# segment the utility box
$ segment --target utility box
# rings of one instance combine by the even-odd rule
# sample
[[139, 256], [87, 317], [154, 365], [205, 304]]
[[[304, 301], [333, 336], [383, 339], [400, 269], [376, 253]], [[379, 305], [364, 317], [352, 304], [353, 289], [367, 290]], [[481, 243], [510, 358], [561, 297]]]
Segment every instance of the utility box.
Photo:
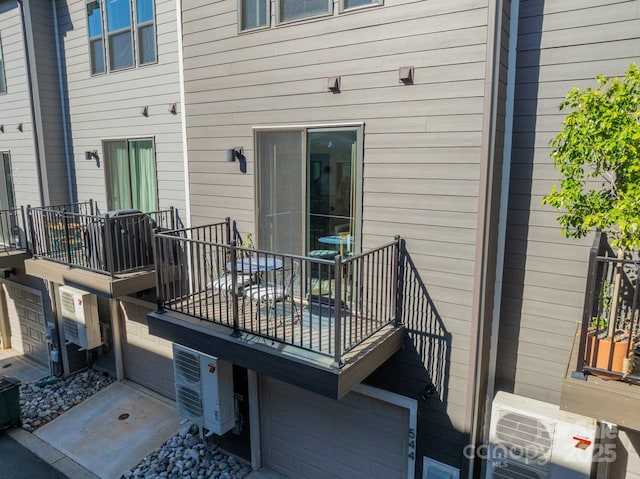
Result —
[[20, 413], [19, 392], [20, 380], [13, 378], [4, 376], [0, 376], [0, 429], [4, 429], [13, 426], [20, 426]]

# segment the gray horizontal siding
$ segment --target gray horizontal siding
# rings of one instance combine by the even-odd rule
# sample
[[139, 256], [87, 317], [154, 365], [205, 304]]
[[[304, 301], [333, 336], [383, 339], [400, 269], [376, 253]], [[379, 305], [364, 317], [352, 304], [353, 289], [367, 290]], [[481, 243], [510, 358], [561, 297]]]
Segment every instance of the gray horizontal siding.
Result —
[[559, 132], [564, 114], [556, 108], [571, 87], [594, 87], [596, 74], [622, 75], [631, 62], [638, 62], [640, 47], [640, 2], [570, 0], [561, 2], [522, 2], [520, 11], [513, 146], [504, 279], [497, 375], [501, 387], [534, 398], [555, 403], [559, 403], [562, 380], [568, 367], [576, 367], [568, 363], [577, 321], [581, 320], [590, 238], [579, 240], [563, 238], [556, 220], [558, 212], [547, 206], [541, 206], [541, 200], [560, 179], [549, 157], [549, 141]]
[[[0, 94], [0, 124], [4, 125], [4, 133], [0, 134], [0, 151], [9, 151], [11, 157], [16, 205], [40, 205], [40, 198], [38, 177], [33, 138], [33, 126], [30, 111], [30, 107], [22, 26], [19, 9], [16, 2], [4, 2], [0, 7], [0, 40], [2, 44], [7, 86], [7, 94]], [[23, 132], [17, 131], [18, 123], [23, 123]]]
[[[66, 91], [68, 98], [68, 114], [71, 127], [72, 152], [79, 199], [95, 198], [103, 210], [107, 208], [104, 172], [104, 155], [101, 142], [105, 139], [124, 138], [154, 137], [158, 185], [159, 204], [161, 208], [176, 207], [184, 214], [185, 203], [183, 154], [180, 113], [180, 97], [175, 2], [171, 0], [155, 0], [158, 53], [158, 63], [122, 71], [91, 77], [89, 65], [85, 1], [75, 1], [58, 4], [61, 40], [66, 68]], [[84, 151], [97, 149], [100, 162], [85, 160]], [[178, 103], [178, 115], [171, 114], [168, 109], [170, 103]], [[141, 106], [148, 106], [149, 116], [145, 117], [140, 114]]]
[[[193, 225], [211, 222], [230, 216], [238, 220], [241, 231], [255, 231], [255, 216], [253, 127], [260, 126], [365, 122], [363, 196], [363, 248], [384, 244], [398, 234], [403, 237], [412, 260], [450, 335], [449, 401], [434, 413], [433, 422], [448, 423], [438, 438], [429, 432], [424, 454], [438, 456], [458, 465], [460, 458], [451, 459], [439, 441], [443, 434], [448, 442], [458, 444], [466, 420], [469, 367], [470, 329], [479, 190], [489, 15], [486, 0], [433, 1], [390, 0], [383, 6], [278, 26], [260, 31], [237, 34], [237, 1], [200, 0], [183, 4], [186, 112]], [[234, 145], [244, 145], [248, 173], [240, 174], [236, 163], [225, 163], [224, 151]], [[398, 67], [415, 66], [415, 84], [406, 87], [398, 83]], [[326, 92], [326, 77], [341, 75], [341, 94]], [[423, 292], [407, 293], [409, 303], [422, 297]], [[385, 387], [401, 388], [398, 381]]]

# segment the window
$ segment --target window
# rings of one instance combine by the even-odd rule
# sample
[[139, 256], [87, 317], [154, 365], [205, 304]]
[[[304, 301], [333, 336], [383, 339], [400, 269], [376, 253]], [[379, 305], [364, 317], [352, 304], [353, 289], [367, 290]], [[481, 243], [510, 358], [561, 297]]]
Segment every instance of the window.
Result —
[[0, 93], [6, 93], [7, 89], [6, 86], [6, 82], [5, 71], [3, 55], [1, 37], [0, 40]]
[[145, 212], [157, 211], [157, 196], [154, 148], [152, 139], [123, 139], [103, 141], [103, 149], [105, 157], [105, 162], [108, 208], [112, 210], [129, 209], [133, 208]]
[[107, 67], [110, 72], [156, 62], [157, 57], [154, 4], [153, 0], [107, 0], [103, 9], [103, 0], [89, 0], [87, 4], [87, 16], [91, 70], [92, 75], [105, 73]]
[[331, 14], [332, 0], [279, 0], [279, 10], [278, 21], [283, 22], [324, 14]]
[[360, 227], [363, 130], [360, 126], [339, 128], [320, 128], [296, 130], [265, 130], [256, 132], [257, 168], [258, 244], [260, 248], [283, 253], [296, 254], [307, 254], [311, 251], [338, 249], [342, 244], [341, 235], [345, 235], [346, 251], [359, 250]]
[[358, 7], [376, 5], [381, 5], [383, 0], [341, 0], [341, 11], [344, 10]]
[[240, 30], [249, 30], [268, 26], [269, 20], [269, 4], [271, 3], [266, 0], [240, 0]]

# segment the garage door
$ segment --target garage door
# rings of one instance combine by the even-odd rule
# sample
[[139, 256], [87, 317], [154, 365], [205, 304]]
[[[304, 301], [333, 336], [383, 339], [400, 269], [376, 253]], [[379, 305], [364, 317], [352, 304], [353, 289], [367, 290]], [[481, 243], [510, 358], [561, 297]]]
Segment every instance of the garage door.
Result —
[[11, 330], [11, 340], [12, 348], [21, 352], [30, 358], [42, 364], [48, 364], [48, 349], [46, 341], [46, 335], [45, 318], [42, 300], [42, 293], [37, 290], [19, 285], [5, 282], [2, 286], [6, 300], [8, 317]]
[[332, 400], [271, 378], [262, 377], [260, 393], [261, 401], [261, 425], [263, 466], [293, 479], [382, 479], [407, 478], [409, 410], [373, 398], [352, 392], [339, 401]]
[[148, 329], [146, 314], [155, 310], [155, 306], [149, 302], [147, 306], [141, 303], [133, 303], [125, 300], [120, 302], [120, 308], [124, 321], [124, 371], [127, 378], [171, 399], [175, 397], [171, 342], [149, 334]]

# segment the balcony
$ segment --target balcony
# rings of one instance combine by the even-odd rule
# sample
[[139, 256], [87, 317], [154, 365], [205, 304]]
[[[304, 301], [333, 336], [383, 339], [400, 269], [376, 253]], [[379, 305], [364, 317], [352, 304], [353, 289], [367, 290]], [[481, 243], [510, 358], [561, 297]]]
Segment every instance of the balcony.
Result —
[[640, 288], [638, 277], [640, 270], [640, 261], [631, 259], [618, 259], [609, 246], [604, 235], [598, 232], [590, 253], [589, 266], [582, 322], [578, 328], [573, 346], [570, 367], [562, 387], [561, 408], [570, 411], [635, 429], [640, 429], [640, 417], [636, 414], [635, 406], [640, 400], [640, 333], [638, 304]]
[[[357, 255], [348, 257], [337, 256], [331, 260], [277, 253], [237, 245], [232, 239], [230, 222], [159, 233], [155, 235], [158, 312], [148, 315], [150, 333], [330, 397], [340, 398], [377, 368], [401, 347], [404, 328], [397, 322], [396, 311], [399, 249], [397, 241]], [[181, 265], [180, 274], [176, 274], [176, 265]]]
[[25, 269], [28, 274], [60, 284], [72, 285], [108, 297], [117, 297], [155, 287], [153, 252], [153, 229], [158, 228], [170, 230], [175, 228], [175, 211], [171, 209], [147, 213], [143, 213], [133, 210], [123, 210], [101, 214], [93, 201], [68, 205], [27, 209], [27, 214], [33, 258], [25, 262]]
[[4, 277], [8, 277], [11, 273], [15, 272], [15, 268], [20, 267], [25, 260], [30, 257], [27, 239], [26, 216], [25, 209], [21, 207], [13, 209], [0, 210], [0, 272]]

